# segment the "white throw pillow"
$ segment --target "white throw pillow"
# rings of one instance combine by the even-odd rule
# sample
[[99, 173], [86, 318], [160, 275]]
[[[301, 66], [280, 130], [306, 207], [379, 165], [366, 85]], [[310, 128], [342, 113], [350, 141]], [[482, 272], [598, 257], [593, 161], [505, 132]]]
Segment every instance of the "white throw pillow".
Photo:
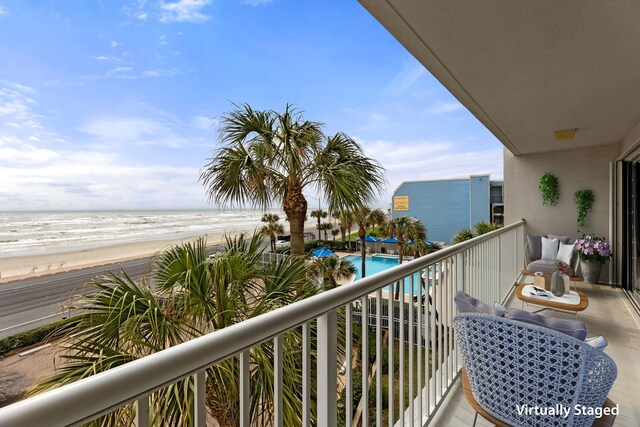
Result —
[[568, 264], [570, 264], [574, 247], [574, 244], [566, 244], [562, 242], [560, 242], [557, 257], [556, 259], [561, 262]]
[[559, 244], [559, 239], [550, 239], [543, 236], [541, 240], [542, 240], [542, 253], [541, 260], [555, 260], [558, 254]]

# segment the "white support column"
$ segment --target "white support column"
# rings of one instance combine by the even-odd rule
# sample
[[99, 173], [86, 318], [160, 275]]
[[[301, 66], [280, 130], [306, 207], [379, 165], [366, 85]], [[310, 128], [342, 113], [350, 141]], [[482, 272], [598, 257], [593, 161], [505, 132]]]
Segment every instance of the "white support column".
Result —
[[337, 425], [337, 337], [336, 329], [337, 327], [337, 318], [335, 310], [328, 313], [318, 318], [317, 325], [318, 334], [317, 353], [317, 368], [318, 382], [317, 405], [318, 410], [317, 421], [318, 427], [333, 427]]

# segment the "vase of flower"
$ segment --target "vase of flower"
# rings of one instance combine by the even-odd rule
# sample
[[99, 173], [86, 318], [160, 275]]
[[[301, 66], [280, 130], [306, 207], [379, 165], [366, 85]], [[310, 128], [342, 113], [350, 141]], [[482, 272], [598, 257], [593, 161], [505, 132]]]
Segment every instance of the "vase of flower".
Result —
[[584, 281], [588, 283], [598, 283], [602, 269], [603, 263], [611, 257], [612, 253], [610, 245], [602, 238], [592, 235], [587, 235], [581, 239], [576, 240], [575, 247], [579, 253], [581, 269]]
[[581, 260], [580, 262], [583, 278], [586, 283], [594, 284], [598, 283], [600, 276], [603, 264], [602, 262], [593, 260]]
[[569, 275], [570, 273], [570, 267], [565, 263], [557, 261], [555, 264], [555, 270], [551, 276], [550, 291], [554, 296], [559, 297], [563, 295], [569, 291], [570, 283]]

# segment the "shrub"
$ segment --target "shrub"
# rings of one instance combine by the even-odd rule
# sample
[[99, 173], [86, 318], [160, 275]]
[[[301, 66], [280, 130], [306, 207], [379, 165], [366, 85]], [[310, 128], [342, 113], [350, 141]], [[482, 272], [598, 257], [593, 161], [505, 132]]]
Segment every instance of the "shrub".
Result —
[[47, 325], [39, 327], [7, 337], [0, 339], [0, 356], [8, 353], [11, 351], [37, 344], [47, 339], [51, 339], [62, 335], [69, 327], [71, 323], [76, 320], [72, 318], [60, 321]]

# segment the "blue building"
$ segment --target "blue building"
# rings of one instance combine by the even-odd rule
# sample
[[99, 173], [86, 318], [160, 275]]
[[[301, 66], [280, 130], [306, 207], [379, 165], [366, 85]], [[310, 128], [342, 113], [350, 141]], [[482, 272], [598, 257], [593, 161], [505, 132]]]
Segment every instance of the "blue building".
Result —
[[491, 181], [489, 175], [475, 175], [468, 178], [426, 181], [404, 181], [393, 193], [392, 217], [409, 216], [420, 219], [427, 228], [429, 240], [450, 243], [454, 235], [462, 228], [471, 228], [475, 223], [481, 221], [503, 223], [503, 181]]

